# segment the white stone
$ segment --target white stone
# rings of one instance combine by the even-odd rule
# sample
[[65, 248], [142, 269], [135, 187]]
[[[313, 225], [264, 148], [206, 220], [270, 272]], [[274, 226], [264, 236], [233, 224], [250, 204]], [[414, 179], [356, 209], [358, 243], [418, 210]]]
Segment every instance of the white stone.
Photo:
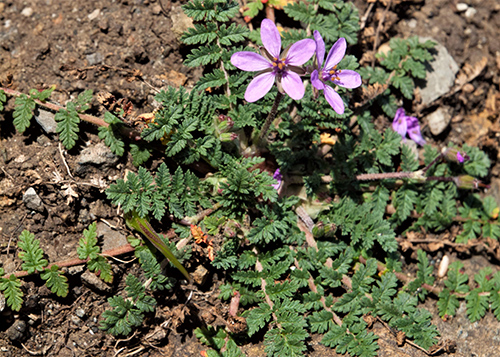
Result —
[[437, 110], [430, 114], [426, 117], [431, 133], [436, 136], [442, 133], [446, 129], [449, 124], [451, 120], [451, 115], [443, 108], [438, 108]]
[[88, 15], [88, 19], [91, 21], [97, 18], [100, 14], [100, 9], [95, 9], [93, 12]]
[[24, 8], [21, 12], [22, 15], [26, 17], [30, 17], [33, 13], [34, 12], [32, 8], [31, 7], [28, 7]]
[[457, 11], [461, 12], [465, 11], [470, 7], [465, 3], [457, 3], [456, 7]]
[[477, 12], [476, 8], [470, 7], [466, 10], [465, 15], [465, 17], [470, 18], [472, 18]]

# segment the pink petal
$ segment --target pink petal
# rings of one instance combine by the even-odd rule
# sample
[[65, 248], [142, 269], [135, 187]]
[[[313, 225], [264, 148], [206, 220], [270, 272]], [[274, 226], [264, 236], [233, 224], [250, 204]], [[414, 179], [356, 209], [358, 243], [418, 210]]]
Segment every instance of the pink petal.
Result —
[[284, 72], [281, 81], [283, 89], [291, 98], [295, 100], [299, 100], [303, 98], [305, 90], [303, 83], [299, 75], [290, 71], [286, 71], [288, 72]]
[[327, 85], [325, 85], [324, 94], [325, 94], [325, 98], [335, 111], [335, 112], [339, 114], [343, 114], [344, 112], [344, 104], [342, 99], [338, 93], [331, 87]]
[[290, 48], [286, 57], [287, 64], [295, 66], [301, 66], [306, 62], [314, 55], [316, 48], [316, 44], [314, 40], [310, 39], [303, 39], [293, 44]]
[[310, 77], [312, 85], [317, 89], [319, 90], [323, 90], [325, 88], [325, 84], [319, 79], [319, 75], [318, 70], [314, 70], [311, 74], [311, 77]]
[[328, 56], [325, 62], [324, 67], [325, 69], [330, 70], [331, 69], [341, 61], [345, 54], [346, 50], [346, 42], [345, 38], [340, 38], [340, 39], [336, 41], [329, 52]]
[[268, 19], [264, 19], [261, 24], [261, 39], [264, 46], [271, 55], [277, 58], [279, 58], [281, 50], [281, 39], [280, 34], [274, 22]]
[[245, 95], [245, 100], [248, 102], [254, 102], [260, 99], [266, 95], [269, 91], [273, 85], [275, 80], [275, 75], [271, 72], [266, 72], [255, 77], [250, 83], [246, 90]]
[[341, 72], [337, 74], [340, 80], [334, 80], [333, 82], [337, 85], [347, 88], [356, 88], [360, 86], [361, 84], [361, 76], [356, 72], [352, 70], [341, 70]]
[[316, 56], [318, 68], [321, 68], [321, 66], [324, 60], [325, 54], [325, 45], [323, 40], [320, 34], [316, 29], [314, 32], [314, 39], [316, 43]]
[[272, 67], [272, 64], [265, 59], [264, 57], [259, 54], [252, 52], [244, 51], [234, 53], [231, 57], [231, 63], [236, 67], [241, 70], [246, 71], [260, 71]]
[[407, 124], [406, 117], [404, 114], [404, 109], [400, 108], [399, 108], [396, 113], [392, 126], [393, 130], [397, 132], [399, 134], [404, 138], [405, 138], [407, 131]]

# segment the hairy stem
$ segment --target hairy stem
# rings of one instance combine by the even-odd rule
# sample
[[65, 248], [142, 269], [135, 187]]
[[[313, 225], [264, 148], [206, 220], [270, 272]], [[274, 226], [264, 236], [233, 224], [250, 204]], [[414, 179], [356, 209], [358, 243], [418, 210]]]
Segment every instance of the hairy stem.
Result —
[[278, 107], [280, 102], [284, 95], [278, 91], [278, 92], [273, 105], [269, 114], [260, 132], [258, 139], [258, 145], [261, 146], [265, 146], [265, 142], [266, 142], [265, 138], [267, 137], [267, 133], [270, 127], [276, 116]]

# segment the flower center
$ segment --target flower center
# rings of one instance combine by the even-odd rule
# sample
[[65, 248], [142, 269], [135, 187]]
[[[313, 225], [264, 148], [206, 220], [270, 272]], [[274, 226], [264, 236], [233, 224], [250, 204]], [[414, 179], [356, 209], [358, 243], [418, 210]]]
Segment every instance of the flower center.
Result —
[[328, 71], [324, 71], [324, 69], [321, 73], [322, 80], [323, 82], [332, 81], [336, 81], [334, 80], [340, 81], [340, 77], [338, 76], [341, 72], [341, 70], [336, 68], [338, 67], [336, 65]]
[[286, 70], [287, 66], [286, 62], [286, 58], [279, 59], [275, 57], [274, 56], [272, 63], [273, 68], [275, 73], [282, 73]]

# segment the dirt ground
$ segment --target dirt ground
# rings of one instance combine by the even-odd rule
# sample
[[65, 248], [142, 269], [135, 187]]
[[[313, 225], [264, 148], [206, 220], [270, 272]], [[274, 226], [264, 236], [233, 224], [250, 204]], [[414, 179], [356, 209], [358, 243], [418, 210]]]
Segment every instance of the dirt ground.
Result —
[[[0, 85], [23, 92], [33, 88], [42, 89], [57, 85], [50, 101], [63, 104], [88, 88], [96, 94], [108, 92], [132, 102], [136, 113], [148, 113], [154, 109], [154, 88], [167, 85], [191, 87], [203, 71], [181, 65], [187, 50], [178, 40], [187, 23], [179, 6], [186, 1], [122, 0], [105, 1], [5, 0], [0, 3]], [[103, 192], [105, 187], [134, 168], [129, 159], [106, 158], [102, 163], [86, 164], [82, 159], [81, 150], [98, 147], [97, 129], [90, 125], [84, 126], [85, 143], [68, 152], [61, 150], [56, 135], [48, 134], [37, 125], [33, 125], [22, 135], [16, 133], [12, 124], [12, 99], [0, 118], [0, 263], [7, 273], [20, 269], [20, 262], [17, 258], [16, 241], [22, 230], [27, 229], [36, 235], [50, 262], [76, 258], [76, 247], [84, 229], [93, 221], [101, 222], [101, 234], [107, 237], [108, 249], [117, 246], [129, 232]], [[78, 268], [68, 269], [70, 292], [66, 298], [58, 298], [45, 288], [38, 277], [24, 279], [25, 305], [19, 314], [6, 309], [0, 313], [0, 356], [34, 355], [55, 356], [198, 356], [205, 349], [193, 334], [194, 329], [202, 325], [204, 309], [222, 316], [226, 308], [217, 299], [218, 276], [210, 274], [202, 290], [191, 298], [198, 308], [182, 307], [188, 297], [182, 287], [155, 295], [159, 305], [155, 314], [147, 319], [139, 334], [126, 340], [118, 340], [98, 329], [100, 315], [108, 307], [106, 299], [123, 291], [125, 273], [139, 269], [131, 254], [112, 262], [115, 276], [113, 284], [102, 289], [85, 280]], [[451, 123], [448, 130], [436, 137], [430, 135], [424, 119], [424, 133], [434, 143], [443, 146], [449, 141], [477, 146], [486, 151], [493, 163], [488, 183], [492, 187], [489, 192], [500, 202], [499, 120], [500, 46], [500, 4], [495, 0], [465, 0], [467, 11], [462, 9], [456, 0], [406, 1], [379, 2], [374, 5], [356, 0], [361, 15], [368, 14], [357, 45], [351, 52], [359, 58], [368, 58], [375, 43], [379, 46], [395, 36], [405, 37], [416, 35], [432, 38], [445, 46], [460, 68], [467, 66], [481, 66], [479, 74], [456, 93], [450, 93], [428, 105], [414, 104], [423, 117], [442, 105], [451, 115]], [[500, 324], [490, 312], [481, 322], [470, 324], [462, 305], [456, 317], [445, 322], [437, 316], [436, 300], [429, 299], [425, 306], [435, 315], [434, 321], [442, 337], [456, 342], [456, 356], [498, 356], [500, 349]], [[436, 261], [445, 253], [463, 262], [469, 277], [485, 266], [499, 270], [498, 259], [481, 249], [465, 249], [460, 252], [451, 247], [428, 253]], [[410, 345], [398, 346], [393, 335], [380, 324], [375, 324], [373, 332], [379, 335], [380, 356], [426, 356]], [[28, 208], [23, 200], [24, 192], [33, 187], [43, 203], [38, 210]], [[319, 343], [319, 336], [310, 342], [310, 356], [335, 356], [334, 352]], [[254, 341], [242, 348], [248, 356], [264, 356], [262, 341]], [[97, 116], [102, 115], [104, 109], [94, 100], [91, 112]], [[76, 194], [68, 195], [68, 186]], [[408, 274], [414, 270], [410, 264]]]

